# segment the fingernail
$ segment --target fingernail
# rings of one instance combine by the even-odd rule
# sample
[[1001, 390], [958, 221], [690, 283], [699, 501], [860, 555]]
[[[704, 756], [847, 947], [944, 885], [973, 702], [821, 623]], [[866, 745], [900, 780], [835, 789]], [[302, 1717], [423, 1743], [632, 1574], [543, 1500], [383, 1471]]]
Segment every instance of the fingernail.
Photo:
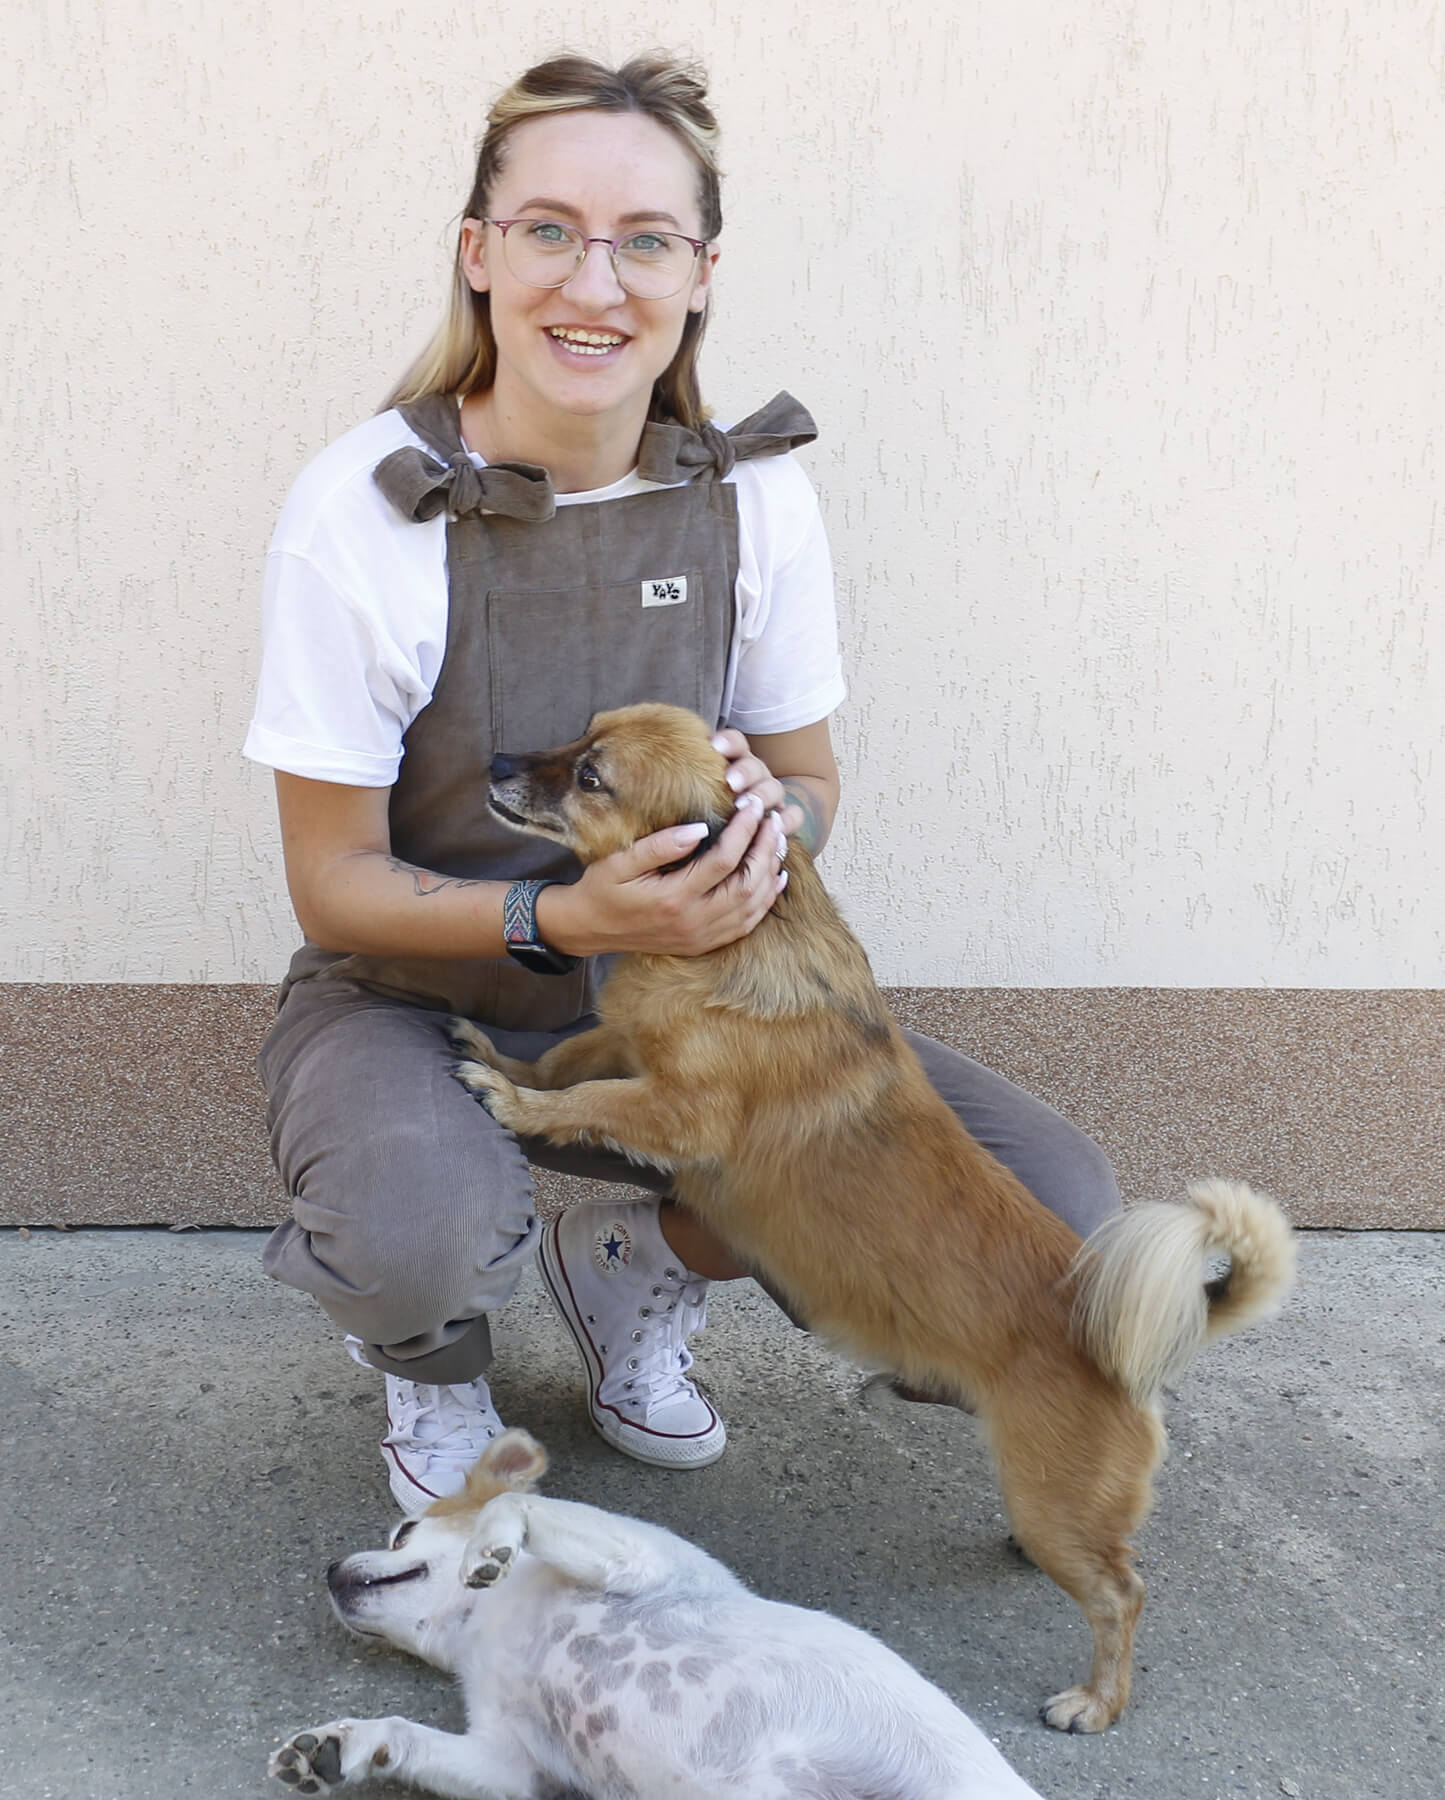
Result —
[[727, 747], [727, 740], [720, 734], [710, 739], [710, 743], [711, 747], [720, 752], [725, 752]]
[[788, 870], [783, 870], [778, 877], [778, 891], [780, 892], [788, 885]]
[[731, 768], [727, 773], [725, 779], [730, 788], [735, 792], [745, 785], [745, 778], [742, 772], [735, 768]]
[[694, 822], [682, 826], [676, 829], [674, 834], [675, 840], [679, 845], [685, 846], [695, 844], [708, 834], [709, 827], [706, 822]]
[[754, 793], [750, 792], [741, 796], [736, 803], [736, 810], [740, 811], [746, 808], [755, 809], [761, 812], [762, 808], [762, 803], [759, 797]]

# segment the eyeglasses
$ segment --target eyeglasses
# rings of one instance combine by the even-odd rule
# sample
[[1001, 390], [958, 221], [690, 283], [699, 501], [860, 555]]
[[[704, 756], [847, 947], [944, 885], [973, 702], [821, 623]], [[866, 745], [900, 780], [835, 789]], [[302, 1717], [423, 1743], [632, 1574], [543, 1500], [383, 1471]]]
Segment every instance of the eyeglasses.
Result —
[[680, 234], [644, 229], [617, 239], [585, 236], [579, 229], [559, 221], [542, 219], [485, 219], [481, 223], [495, 226], [502, 235], [505, 261], [512, 274], [526, 285], [546, 289], [562, 288], [580, 272], [591, 244], [607, 244], [616, 280], [632, 296], [645, 299], [663, 299], [677, 294], [684, 286], [707, 242]]

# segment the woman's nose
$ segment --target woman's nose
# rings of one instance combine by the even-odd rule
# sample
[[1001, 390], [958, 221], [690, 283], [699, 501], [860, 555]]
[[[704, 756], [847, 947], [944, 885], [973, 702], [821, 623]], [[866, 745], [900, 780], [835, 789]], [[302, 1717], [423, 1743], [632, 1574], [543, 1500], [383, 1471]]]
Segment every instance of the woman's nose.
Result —
[[583, 261], [577, 271], [563, 287], [568, 297], [576, 302], [605, 308], [619, 304], [626, 299], [626, 291], [619, 282], [613, 262], [610, 245], [606, 241], [593, 239], [585, 245]]

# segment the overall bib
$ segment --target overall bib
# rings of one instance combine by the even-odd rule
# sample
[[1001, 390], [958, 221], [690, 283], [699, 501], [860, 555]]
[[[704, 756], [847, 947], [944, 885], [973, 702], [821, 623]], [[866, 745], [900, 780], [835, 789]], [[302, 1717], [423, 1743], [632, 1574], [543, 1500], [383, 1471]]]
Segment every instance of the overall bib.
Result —
[[[738, 459], [781, 454], [815, 437], [812, 419], [785, 393], [730, 431], [649, 423], [639, 446], [638, 472], [656, 491], [558, 507], [545, 470], [515, 463], [476, 467], [461, 441], [457, 400], [435, 395], [399, 411], [427, 447], [393, 451], [373, 472], [380, 493], [412, 522], [447, 515], [448, 624], [444, 655], [431, 700], [410, 725], [388, 810], [393, 855], [420, 868], [467, 879], [578, 878], [581, 866], [567, 849], [508, 829], [486, 805], [492, 754], [547, 749], [580, 736], [594, 712], [647, 699], [683, 705], [719, 725], [734, 630], [739, 553], [736, 487], [722, 480]], [[444, 1018], [455, 1011], [483, 1022], [514, 1055], [535, 1059], [560, 1035], [588, 1024], [605, 970], [592, 958], [562, 977], [533, 973], [507, 958], [452, 961], [338, 954], [306, 942], [291, 959], [277, 1021], [261, 1053], [274, 1157], [293, 1198], [295, 1217], [271, 1236], [264, 1260], [269, 1274], [314, 1294], [341, 1325], [362, 1337], [376, 1366], [421, 1382], [472, 1380], [490, 1354], [485, 1312], [506, 1300], [537, 1237], [526, 1158], [575, 1173], [660, 1187], [661, 1180], [610, 1152], [516, 1145], [450, 1077]]]
[[[578, 737], [595, 711], [643, 700], [673, 701], [720, 724], [735, 616], [738, 548], [737, 490], [722, 479], [738, 459], [783, 453], [815, 436], [811, 418], [783, 393], [729, 432], [649, 423], [640, 442], [638, 470], [658, 491], [558, 508], [545, 470], [524, 464], [475, 466], [460, 440], [457, 400], [438, 395], [399, 410], [434, 455], [413, 446], [390, 454], [373, 473], [382, 494], [413, 522], [447, 514], [448, 625], [445, 652], [432, 699], [411, 724], [389, 806], [392, 853], [417, 867], [469, 879], [576, 878], [581, 869], [567, 850], [508, 830], [485, 805], [491, 755], [546, 749]], [[509, 1299], [539, 1236], [527, 1163], [664, 1192], [667, 1178], [610, 1152], [521, 1141], [502, 1129], [453, 1078], [444, 1021], [454, 1011], [483, 1021], [504, 1054], [535, 1061], [560, 1037], [588, 1026], [604, 970], [587, 961], [566, 976], [537, 975], [506, 958], [450, 961], [337, 954], [307, 943], [292, 957], [277, 1020], [260, 1054], [274, 1160], [292, 1198], [293, 1218], [270, 1236], [262, 1262], [269, 1275], [315, 1296], [342, 1329], [361, 1338], [372, 1366], [421, 1383], [471, 1382], [491, 1360], [487, 1314]], [[1103, 1153], [1050, 1107], [956, 1052], [908, 1032], [932, 1082], [968, 1128], [1082, 1235], [1120, 1205], [1117, 1185]]]

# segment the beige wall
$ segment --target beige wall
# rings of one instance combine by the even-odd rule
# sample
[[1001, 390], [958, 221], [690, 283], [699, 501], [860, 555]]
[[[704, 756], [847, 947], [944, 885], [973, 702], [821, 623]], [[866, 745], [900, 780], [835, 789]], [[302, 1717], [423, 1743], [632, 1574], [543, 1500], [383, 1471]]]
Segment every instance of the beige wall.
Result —
[[0, 677], [6, 772], [0, 979], [131, 982], [268, 980], [292, 943], [266, 775], [238, 758], [256, 665], [259, 565], [277, 504], [305, 457], [371, 408], [434, 320], [449, 234], [487, 95], [534, 55], [566, 42], [607, 56], [662, 40], [705, 56], [727, 134], [729, 223], [707, 373], [715, 406], [737, 414], [785, 384], [815, 409], [824, 434], [811, 456], [835, 546], [852, 695], [837, 723], [848, 796], [829, 870], [884, 979], [921, 985], [1440, 986], [1445, 852], [1440, 431], [1444, 31], [1428, 0], [1200, 0], [1189, 8], [1100, 0], [955, 0], [941, 7], [767, 0], [593, 8], [274, 0], [27, 0], [6, 10], [0, 88], [8, 221], [0, 311], [0, 383], [16, 446], [0, 468], [0, 592], [18, 635]]

